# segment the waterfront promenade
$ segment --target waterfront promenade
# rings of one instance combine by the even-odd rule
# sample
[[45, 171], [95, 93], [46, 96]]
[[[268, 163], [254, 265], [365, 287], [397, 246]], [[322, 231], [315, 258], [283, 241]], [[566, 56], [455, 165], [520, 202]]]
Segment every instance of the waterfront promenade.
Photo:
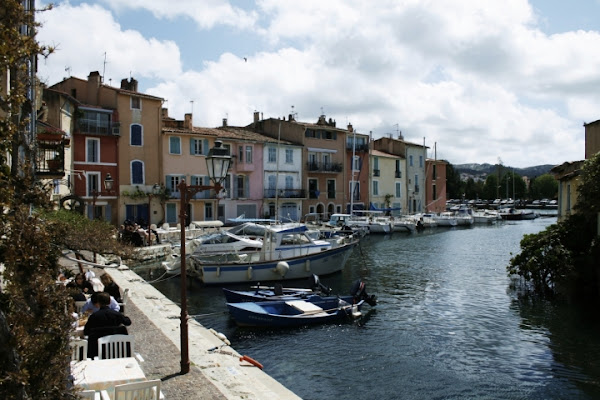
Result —
[[[240, 354], [225, 344], [207, 328], [203, 326], [193, 319], [189, 319], [189, 350], [191, 366], [189, 374], [179, 376], [180, 366], [180, 307], [163, 295], [131, 270], [110, 268], [104, 270], [92, 268], [97, 277], [107, 271], [122, 290], [129, 288], [129, 298], [124, 312], [132, 319], [132, 325], [128, 329], [130, 334], [135, 336], [135, 351], [143, 357], [144, 361], [140, 364], [148, 379], [162, 379], [162, 391], [167, 400], [207, 399], [211, 400], [224, 399], [237, 399], [260, 400], [267, 399], [296, 400], [300, 398], [268, 375], [268, 371], [264, 371], [246, 362], [239, 362]], [[218, 346], [222, 346], [216, 351], [207, 351]]]

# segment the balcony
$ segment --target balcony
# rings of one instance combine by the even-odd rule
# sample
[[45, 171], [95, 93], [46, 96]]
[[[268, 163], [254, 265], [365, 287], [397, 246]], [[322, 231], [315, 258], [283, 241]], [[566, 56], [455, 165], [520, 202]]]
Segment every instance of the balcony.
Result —
[[417, 193], [419, 193], [419, 186], [415, 186], [414, 192]]
[[395, 172], [395, 178], [402, 178], [402, 174], [401, 171], [397, 170]]
[[64, 156], [65, 152], [65, 146], [69, 141], [62, 134], [38, 133], [37, 138], [36, 169], [36, 173], [39, 177], [48, 178], [61, 178], [65, 176]]
[[333, 172], [337, 173], [342, 172], [343, 168], [342, 164], [340, 163], [324, 162], [326, 163], [320, 162], [311, 162], [307, 162], [307, 167], [308, 171], [313, 172]]
[[346, 149], [350, 151], [361, 152], [368, 152], [369, 148], [369, 145], [367, 144], [356, 144], [354, 147], [352, 143], [346, 143]]
[[280, 190], [272, 189], [264, 189], [264, 198], [274, 198], [277, 196], [278, 198], [301, 199], [306, 198], [306, 189], [278, 189]]
[[380, 176], [380, 170], [378, 169], [374, 169], [373, 172], [373, 176], [378, 177]]

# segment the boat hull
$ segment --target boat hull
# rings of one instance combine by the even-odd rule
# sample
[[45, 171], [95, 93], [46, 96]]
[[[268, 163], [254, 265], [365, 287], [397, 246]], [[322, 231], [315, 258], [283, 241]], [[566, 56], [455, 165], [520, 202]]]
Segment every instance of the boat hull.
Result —
[[307, 278], [313, 275], [321, 276], [341, 271], [344, 267], [351, 253], [359, 242], [356, 241], [309, 255], [264, 261], [247, 261], [240, 260], [236, 262], [222, 263], [213, 263], [192, 258], [187, 269], [189, 274], [194, 275], [206, 284], [223, 284], [276, 281]]
[[352, 304], [344, 301], [336, 297], [328, 297], [322, 298], [316, 295], [314, 299], [303, 302], [312, 304], [317, 307], [304, 312], [288, 304], [292, 302], [280, 301], [254, 302], [234, 303], [227, 303], [228, 308], [231, 316], [239, 326], [267, 327], [298, 327], [308, 325], [321, 324], [335, 322], [345, 319], [352, 313]]

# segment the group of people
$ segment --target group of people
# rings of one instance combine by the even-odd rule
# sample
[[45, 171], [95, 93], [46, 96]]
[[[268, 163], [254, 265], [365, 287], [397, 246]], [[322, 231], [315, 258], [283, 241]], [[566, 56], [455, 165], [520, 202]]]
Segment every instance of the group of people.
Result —
[[[85, 300], [86, 302], [81, 309], [81, 314], [88, 316], [84, 329], [84, 335], [88, 337], [88, 352], [87, 357], [91, 359], [98, 355], [98, 350], [97, 346], [98, 338], [109, 335], [116, 334], [128, 334], [126, 326], [131, 326], [131, 319], [121, 312], [120, 304], [121, 300], [121, 293], [119, 287], [108, 274], [104, 274], [99, 278], [104, 286], [104, 291], [100, 292], [95, 292], [91, 282], [87, 280], [85, 274], [81, 273], [76, 275], [74, 280], [66, 286], [72, 289], [72, 296], [75, 301]], [[86, 295], [90, 295], [88, 299]]]
[[152, 229], [145, 230], [138, 224], [129, 220], [126, 220], [123, 225], [122, 224], [119, 231], [120, 233], [120, 240], [125, 243], [138, 247], [144, 246], [144, 244], [151, 244], [154, 240], [158, 244], [160, 244], [160, 240], [156, 231]]

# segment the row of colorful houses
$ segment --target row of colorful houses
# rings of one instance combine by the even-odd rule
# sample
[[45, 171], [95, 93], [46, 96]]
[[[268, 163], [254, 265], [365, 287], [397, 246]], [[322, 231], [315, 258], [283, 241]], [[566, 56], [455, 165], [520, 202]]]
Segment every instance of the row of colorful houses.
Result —
[[350, 124], [340, 129], [334, 120], [321, 115], [315, 122], [300, 122], [292, 113], [286, 117], [264, 118], [258, 110], [250, 117], [247, 126], [229, 126], [225, 118], [219, 128], [194, 127], [192, 114], [186, 114], [183, 120], [171, 119], [162, 98], [140, 93], [136, 79], [123, 79], [119, 88], [106, 85], [98, 72], [91, 72], [86, 80], [72, 77], [42, 89], [37, 122], [37, 169], [39, 177], [53, 183], [53, 200], [67, 208], [77, 208], [92, 218], [103, 218], [118, 226], [126, 220], [155, 224], [177, 224], [181, 206], [178, 185], [183, 180], [190, 185], [210, 185], [205, 159], [216, 141], [220, 141], [232, 157], [232, 163], [221, 192], [205, 191], [197, 193], [187, 205], [188, 221], [226, 220], [243, 215], [247, 218], [273, 218], [298, 220], [307, 214], [316, 214], [326, 220], [332, 213], [345, 213], [353, 209], [379, 209], [395, 214], [444, 211], [445, 205], [445, 162], [427, 158], [427, 145], [407, 142], [401, 136], [373, 139], [370, 134], [356, 132]]

